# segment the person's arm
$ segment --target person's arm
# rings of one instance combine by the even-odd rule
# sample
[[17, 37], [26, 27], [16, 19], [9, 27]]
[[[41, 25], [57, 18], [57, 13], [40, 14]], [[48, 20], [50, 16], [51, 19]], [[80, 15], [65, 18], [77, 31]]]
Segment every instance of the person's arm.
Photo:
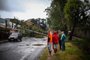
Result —
[[64, 35], [61, 35], [61, 41], [63, 36]]
[[48, 35], [47, 42], [47, 46], [50, 40], [50, 37]]

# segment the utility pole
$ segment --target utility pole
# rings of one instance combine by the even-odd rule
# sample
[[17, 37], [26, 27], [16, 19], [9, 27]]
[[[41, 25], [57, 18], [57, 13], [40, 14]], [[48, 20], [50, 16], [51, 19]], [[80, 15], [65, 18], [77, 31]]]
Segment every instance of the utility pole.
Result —
[[5, 20], [5, 28], [7, 28], [7, 20]]

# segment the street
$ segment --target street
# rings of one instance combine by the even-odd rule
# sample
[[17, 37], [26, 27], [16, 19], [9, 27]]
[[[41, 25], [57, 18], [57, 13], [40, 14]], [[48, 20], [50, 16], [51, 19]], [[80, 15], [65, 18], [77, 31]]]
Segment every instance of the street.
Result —
[[0, 44], [0, 60], [38, 60], [40, 55], [41, 55], [41, 53], [46, 46], [46, 38], [30, 38], [26, 37], [28, 38], [24, 38], [23, 37], [22, 42], [8, 42]]

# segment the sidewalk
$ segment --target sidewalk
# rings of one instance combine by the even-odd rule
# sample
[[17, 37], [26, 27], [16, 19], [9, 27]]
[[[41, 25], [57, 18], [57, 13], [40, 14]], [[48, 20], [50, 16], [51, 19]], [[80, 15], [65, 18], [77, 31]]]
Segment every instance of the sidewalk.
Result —
[[[0, 38], [0, 43], [3, 43], [8, 42], [8, 38], [7, 40], [1, 40]], [[29, 38], [27, 37], [23, 37], [22, 40]]]
[[2, 40], [1, 42], [0, 40], [0, 44], [3, 43], [8, 42], [8, 40]]
[[80, 57], [84, 57], [81, 50], [76, 46], [73, 44], [71, 43], [73, 42], [66, 42], [66, 50], [65, 51], [61, 51], [58, 47], [58, 50], [56, 54], [52, 54], [52, 56], [49, 56], [47, 47], [44, 51], [44, 52], [40, 58], [40, 60], [80, 60], [84, 59]]

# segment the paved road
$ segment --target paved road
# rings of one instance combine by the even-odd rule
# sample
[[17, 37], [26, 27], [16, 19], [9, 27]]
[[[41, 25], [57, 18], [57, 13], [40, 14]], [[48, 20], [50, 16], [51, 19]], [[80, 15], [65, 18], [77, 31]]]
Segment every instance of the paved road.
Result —
[[46, 39], [44, 38], [40, 39], [40, 38], [35, 39], [37, 38], [23, 38], [23, 41], [21, 42], [9, 42], [1, 44], [0, 45], [0, 60], [38, 60], [38, 58], [40, 55], [42, 51], [46, 46]]

